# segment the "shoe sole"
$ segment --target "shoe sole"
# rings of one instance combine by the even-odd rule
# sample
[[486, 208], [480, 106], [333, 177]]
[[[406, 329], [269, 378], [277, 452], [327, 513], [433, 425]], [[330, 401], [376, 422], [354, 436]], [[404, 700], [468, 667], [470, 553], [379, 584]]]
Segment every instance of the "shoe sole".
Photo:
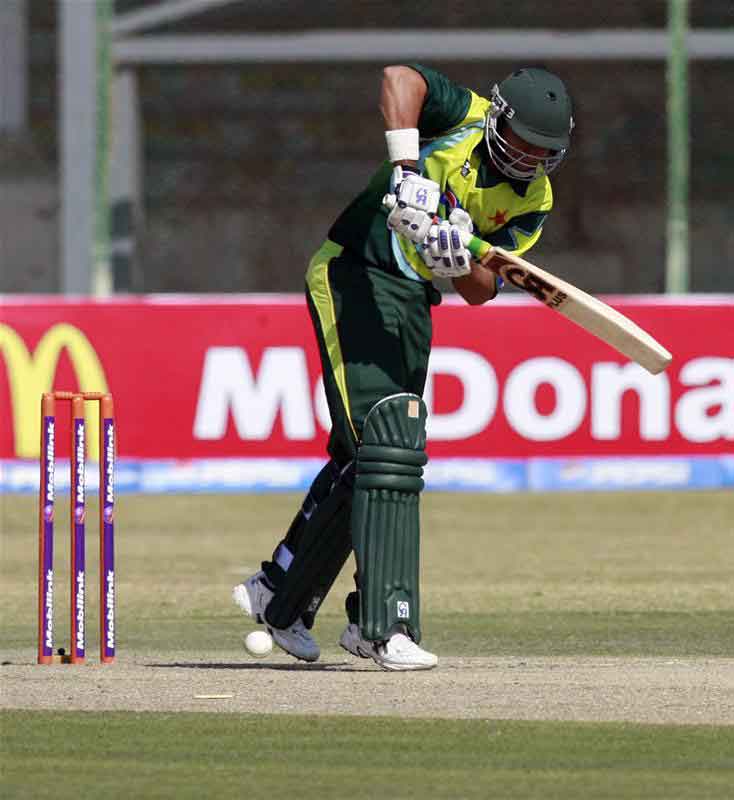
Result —
[[253, 616], [251, 602], [247, 591], [243, 584], [237, 584], [232, 591], [232, 599], [235, 605], [244, 613], [251, 617]]
[[376, 664], [386, 671], [423, 671], [435, 668], [438, 664], [424, 665], [405, 665], [389, 664], [373, 658]]
[[260, 615], [255, 613], [254, 613], [250, 596], [244, 584], [239, 584], [232, 589], [232, 599], [234, 603], [243, 613], [261, 623]]
[[254, 613], [252, 599], [244, 582], [235, 586], [232, 591], [232, 599], [235, 605], [244, 613], [255, 620], [259, 624], [264, 624], [265, 621], [261, 613]]

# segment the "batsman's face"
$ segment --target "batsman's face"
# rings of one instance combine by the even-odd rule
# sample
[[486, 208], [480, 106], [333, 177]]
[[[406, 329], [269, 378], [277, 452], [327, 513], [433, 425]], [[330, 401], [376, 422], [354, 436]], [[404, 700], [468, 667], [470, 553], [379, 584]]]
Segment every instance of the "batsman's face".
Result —
[[529, 143], [512, 130], [508, 122], [500, 119], [497, 114], [489, 113], [486, 118], [485, 129], [485, 137], [490, 157], [496, 168], [503, 174], [511, 178], [526, 181], [531, 181], [543, 173], [547, 175], [559, 165], [565, 154], [565, 150], [556, 151]]
[[520, 151], [522, 155], [517, 164], [523, 167], [537, 167], [550, 153], [549, 149], [530, 144], [519, 136], [507, 125], [503, 131], [503, 135], [508, 144], [516, 151]]

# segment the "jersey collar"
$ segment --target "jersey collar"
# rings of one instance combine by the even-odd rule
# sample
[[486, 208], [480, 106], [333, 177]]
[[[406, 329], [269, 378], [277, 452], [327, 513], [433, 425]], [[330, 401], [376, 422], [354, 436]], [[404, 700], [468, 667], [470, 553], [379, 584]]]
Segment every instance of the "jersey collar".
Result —
[[479, 164], [477, 170], [476, 188], [491, 188], [502, 183], [507, 183], [519, 197], [525, 197], [531, 182], [527, 181], [516, 180], [502, 174], [496, 167], [490, 159], [486, 149], [486, 142], [483, 140], [478, 143], [473, 152], [479, 156]]

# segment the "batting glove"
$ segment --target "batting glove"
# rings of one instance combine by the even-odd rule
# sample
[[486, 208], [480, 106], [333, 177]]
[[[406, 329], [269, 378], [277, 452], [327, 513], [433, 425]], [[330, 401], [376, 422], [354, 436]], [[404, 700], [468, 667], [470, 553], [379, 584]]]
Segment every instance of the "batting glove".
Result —
[[462, 209], [454, 209], [451, 213], [448, 220], [444, 220], [431, 226], [421, 253], [425, 263], [437, 277], [450, 278], [463, 277], [471, 272], [471, 255], [462, 242], [462, 234], [471, 234], [474, 228], [471, 218], [467, 212]]
[[401, 166], [396, 166], [393, 172], [394, 194], [386, 195], [382, 203], [390, 210], [387, 219], [387, 227], [417, 244], [425, 241], [438, 208], [441, 192], [439, 184]]

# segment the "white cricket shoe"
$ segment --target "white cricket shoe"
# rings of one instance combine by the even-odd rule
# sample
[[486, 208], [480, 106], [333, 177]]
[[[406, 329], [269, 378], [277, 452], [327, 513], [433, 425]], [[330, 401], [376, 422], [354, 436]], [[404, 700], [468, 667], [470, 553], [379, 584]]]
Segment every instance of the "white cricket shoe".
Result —
[[264, 573], [260, 571], [233, 588], [232, 595], [233, 601], [243, 612], [252, 617], [259, 623], [264, 624], [276, 644], [287, 653], [301, 660], [312, 662], [317, 661], [321, 653], [318, 644], [300, 619], [286, 629], [278, 629], [268, 625], [265, 619], [265, 610], [274, 594], [263, 581]]
[[406, 635], [400, 632], [396, 632], [387, 640], [380, 642], [374, 642], [364, 639], [361, 634], [358, 625], [349, 623], [343, 632], [339, 641], [341, 647], [357, 657], [364, 658], [371, 658], [381, 667], [386, 670], [399, 671], [430, 669], [436, 666], [438, 662], [437, 656], [421, 648]]

